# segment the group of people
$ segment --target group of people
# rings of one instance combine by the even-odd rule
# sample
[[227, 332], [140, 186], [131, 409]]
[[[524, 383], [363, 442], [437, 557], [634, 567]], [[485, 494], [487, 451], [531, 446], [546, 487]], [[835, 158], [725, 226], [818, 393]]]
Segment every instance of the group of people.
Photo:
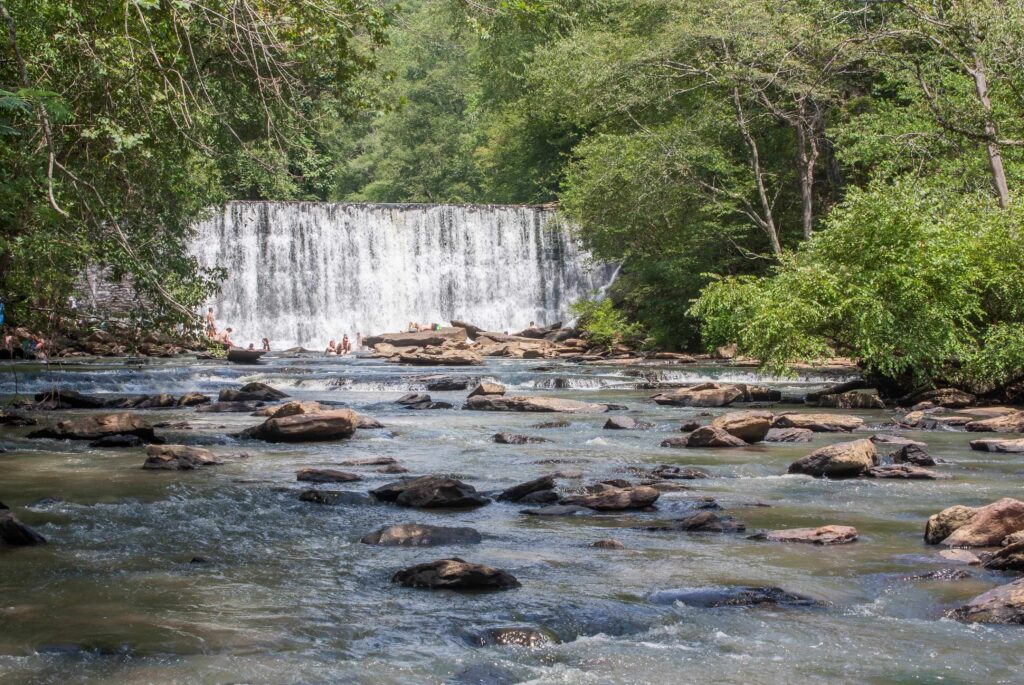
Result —
[[441, 328], [440, 324], [434, 323], [427, 325], [422, 325], [417, 322], [409, 322], [407, 328], [407, 332], [412, 333], [427, 331], [437, 331]]
[[[234, 332], [233, 327], [227, 327], [218, 332], [213, 308], [209, 306], [206, 317], [206, 334], [208, 338], [215, 342], [222, 344], [227, 348], [238, 347], [231, 337]], [[261, 342], [263, 351], [270, 351], [270, 342], [267, 337], [263, 337]], [[255, 343], [250, 343], [247, 349], [251, 351], [255, 351]]]
[[[336, 342], [334, 339], [330, 340], [328, 346], [325, 351], [325, 356], [341, 356], [353, 353], [353, 347], [347, 334], [344, 334], [340, 342]], [[363, 345], [361, 332], [357, 332], [356, 337], [355, 350], [361, 349]]]
[[16, 359], [14, 358], [45, 360], [48, 355], [50, 345], [46, 339], [40, 335], [34, 335], [22, 328], [12, 330], [5, 330], [3, 336], [3, 353], [0, 357], [8, 359]]

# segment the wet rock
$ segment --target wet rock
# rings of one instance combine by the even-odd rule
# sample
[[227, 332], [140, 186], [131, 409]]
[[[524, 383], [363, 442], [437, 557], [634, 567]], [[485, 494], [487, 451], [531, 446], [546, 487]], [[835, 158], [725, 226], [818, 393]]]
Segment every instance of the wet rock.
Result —
[[604, 429], [621, 430], [645, 430], [653, 427], [653, 424], [645, 422], [626, 416], [613, 416], [607, 420], [603, 427]]
[[764, 386], [745, 384], [740, 383], [736, 386], [744, 394], [739, 400], [746, 403], [761, 402], [765, 402], [772, 403], [781, 401], [782, 397], [781, 391]]
[[384, 428], [384, 425], [374, 418], [363, 415], [359, 415], [357, 427], [364, 430], [369, 429], [380, 429]]
[[771, 428], [767, 433], [763, 442], [776, 443], [805, 443], [811, 441], [814, 432], [809, 429], [803, 428]]
[[989, 569], [1004, 571], [1024, 572], [1024, 542], [1017, 542], [1003, 547], [985, 559], [983, 566]]
[[554, 490], [540, 490], [528, 494], [517, 500], [517, 504], [541, 505], [545, 505], [557, 503], [560, 498], [559, 494]]
[[552, 475], [557, 478], [566, 479], [579, 479], [583, 477], [583, 471], [580, 469], [566, 468], [555, 471]]
[[702, 470], [694, 468], [672, 465], [662, 464], [651, 471], [649, 475], [653, 478], [668, 480], [679, 479], [688, 480], [708, 478], [709, 474]]
[[541, 422], [533, 425], [530, 427], [537, 429], [544, 429], [563, 428], [567, 427], [571, 425], [571, 423], [567, 421], [549, 421], [547, 422]]
[[286, 399], [288, 395], [263, 383], [256, 382], [252, 382], [242, 386], [239, 390], [229, 389], [222, 389], [218, 396], [218, 402], [239, 402], [256, 401], [271, 402]]
[[236, 402], [219, 402], [200, 405], [196, 407], [196, 412], [203, 413], [251, 413], [263, 406], [263, 402], [251, 401], [240, 401]]
[[372, 457], [368, 458], [348, 460], [340, 462], [340, 465], [345, 466], [381, 466], [394, 465], [398, 463], [397, 460], [391, 457]]
[[772, 424], [772, 428], [802, 428], [817, 432], [849, 432], [861, 428], [864, 424], [864, 420], [855, 416], [834, 414], [788, 413], [776, 416]]
[[679, 431], [686, 433], [694, 431], [701, 427], [702, 423], [700, 421], [692, 420], [690, 421], [685, 421], [680, 424]]
[[938, 556], [949, 561], [953, 561], [970, 565], [978, 565], [982, 563], [979, 556], [965, 549], [948, 549], [939, 551]]
[[6, 509], [0, 511], [0, 547], [7, 546], [11, 547], [32, 546], [46, 544], [46, 539], [30, 527], [23, 523]]
[[497, 628], [490, 628], [476, 633], [469, 636], [468, 641], [474, 646], [484, 647], [497, 646], [510, 646], [530, 648], [534, 648], [556, 643], [552, 636], [538, 629], [531, 627], [499, 627]]
[[731, 516], [717, 514], [711, 510], [697, 512], [681, 518], [663, 524], [645, 527], [644, 530], [659, 532], [669, 531], [715, 533], [738, 533], [746, 530], [746, 525]]
[[186, 407], [208, 404], [212, 401], [210, 397], [204, 394], [197, 392], [190, 392], [181, 396], [177, 401], [177, 406]]
[[871, 467], [863, 472], [862, 477], [881, 479], [926, 480], [941, 480], [950, 479], [951, 476], [910, 464], [895, 464], [893, 465], [883, 465]]
[[921, 467], [936, 465], [936, 460], [919, 446], [915, 444], [904, 444], [902, 447], [891, 455], [894, 462], [898, 464], [909, 464]]
[[602, 539], [591, 543], [591, 547], [602, 549], [619, 550], [625, 549], [625, 545], [621, 542], [615, 539]]
[[431, 392], [461, 391], [467, 389], [469, 382], [468, 378], [445, 377], [428, 377], [420, 380], [425, 383], [426, 389]]
[[617, 487], [610, 485], [601, 484], [593, 487], [591, 492], [565, 497], [559, 502], [563, 505], [574, 505], [586, 507], [598, 511], [612, 511], [644, 508], [653, 504], [661, 496], [658, 491], [648, 486]]
[[420, 477], [392, 482], [370, 491], [370, 494], [379, 500], [390, 502], [405, 506], [425, 508], [469, 508], [482, 506], [488, 503], [487, 499], [478, 493], [475, 488], [457, 479], [434, 475]]
[[748, 443], [742, 439], [733, 435], [722, 428], [714, 425], [710, 425], [700, 427], [687, 436], [685, 446], [691, 448], [745, 447]]
[[784, 542], [801, 543], [817, 545], [839, 545], [855, 542], [858, 538], [858, 531], [853, 526], [831, 525], [826, 525], [815, 528], [800, 528], [775, 530], [764, 533], [764, 539], [773, 542]]
[[409, 410], [427, 410], [450, 409], [454, 408], [451, 403], [439, 401], [433, 401], [429, 402], [424, 402], [406, 405], [405, 408]]
[[178, 406], [177, 399], [172, 395], [164, 393], [159, 395], [147, 396], [144, 395], [130, 398], [116, 398], [106, 401], [105, 406], [109, 408], [134, 409], [172, 408]]
[[574, 505], [563, 505], [554, 505], [520, 510], [520, 513], [535, 516], [570, 516], [581, 513], [588, 513], [590, 510], [586, 507]]
[[301, 442], [334, 440], [348, 438], [355, 432], [359, 417], [352, 411], [345, 408], [313, 414], [304, 414], [268, 419], [260, 425], [245, 430], [240, 435], [243, 439], [252, 438], [272, 442]]
[[1020, 439], [982, 439], [970, 441], [970, 446], [973, 450], [1004, 453], [1024, 453], [1024, 438]]
[[1024, 433], [1024, 411], [1017, 411], [1011, 414], [1006, 414], [985, 419], [967, 422], [965, 426], [966, 430], [974, 432], [1001, 432]]
[[769, 432], [774, 417], [772, 413], [767, 411], [749, 410], [748, 411], [730, 412], [716, 418], [711, 422], [710, 427], [721, 429], [749, 444], [763, 441]]
[[844, 409], [884, 409], [886, 405], [879, 396], [877, 390], [872, 389], [868, 390], [855, 390], [837, 394], [826, 394], [818, 396], [817, 406]]
[[518, 580], [510, 573], [484, 565], [469, 563], [457, 558], [438, 560], [416, 565], [398, 572], [392, 578], [392, 582], [413, 588], [440, 589], [467, 591], [496, 591], [512, 589], [520, 587]]
[[928, 445], [923, 442], [917, 441], [904, 437], [885, 434], [873, 434], [870, 439], [874, 443], [879, 444], [909, 446], [913, 446], [923, 448]]
[[516, 396], [512, 397], [498, 396], [475, 396], [469, 398], [462, 407], [466, 410], [485, 411], [544, 412], [575, 413], [603, 413], [609, 410], [609, 405], [583, 402], [569, 399], [534, 396]]
[[726, 406], [744, 397], [744, 392], [738, 387], [733, 385], [714, 383], [704, 383], [687, 388], [682, 388], [666, 393], [657, 394], [652, 398], [656, 403], [664, 405], [696, 407], [721, 407]]
[[508, 433], [498, 433], [491, 437], [494, 442], [500, 444], [514, 445], [546, 443], [551, 441], [546, 438]]
[[954, 388], [942, 388], [927, 391], [914, 395], [909, 401], [912, 403], [918, 403], [927, 402], [935, 406], [947, 408], [958, 409], [967, 407], [973, 404], [977, 401], [977, 397], [970, 393]]
[[479, 353], [467, 349], [463, 350], [450, 347], [428, 347], [415, 351], [406, 352], [398, 354], [398, 362], [415, 365], [442, 365], [459, 366], [482, 365], [484, 360]]
[[555, 486], [555, 476], [547, 475], [514, 486], [503, 491], [497, 497], [498, 501], [519, 502], [526, 496], [539, 491], [551, 491]]
[[907, 577], [906, 580], [954, 581], [966, 579], [971, 577], [970, 574], [960, 569], [940, 569]]
[[676, 436], [665, 439], [658, 444], [662, 447], [673, 448], [684, 448], [688, 446], [689, 435], [684, 435], [682, 436]]
[[133, 448], [143, 446], [145, 443], [136, 435], [115, 434], [102, 437], [89, 443], [89, 446], [95, 448]]
[[927, 523], [925, 533], [925, 541], [930, 544], [939, 544], [949, 547], [982, 547], [999, 545], [1004, 538], [1016, 532], [1024, 530], [1024, 502], [1010, 498], [1004, 498], [986, 506], [975, 508], [958, 505], [948, 508], [930, 517]]
[[506, 390], [505, 386], [499, 383], [488, 381], [482, 381], [469, 393], [468, 397], [487, 396], [501, 396], [505, 394]]
[[467, 332], [465, 328], [452, 326], [434, 330], [414, 332], [387, 333], [365, 337], [363, 342], [366, 347], [371, 348], [379, 344], [385, 344], [397, 347], [414, 347], [439, 346], [447, 342], [462, 342], [467, 340]]
[[19, 413], [0, 409], [0, 426], [20, 427], [36, 425], [37, 420]]
[[339, 505], [364, 505], [372, 503], [368, 497], [361, 493], [346, 491], [340, 491], [309, 489], [301, 492], [299, 498], [300, 501], [311, 503], [334, 506]]
[[466, 544], [478, 544], [482, 542], [482, 535], [473, 528], [465, 527], [444, 527], [412, 523], [408, 523], [384, 527], [361, 538], [361, 543], [384, 546], [436, 546]]
[[149, 445], [146, 450], [147, 458], [142, 468], [146, 470], [191, 470], [205, 466], [218, 465], [222, 463], [208, 450], [200, 448], [182, 445]]
[[864, 439], [826, 446], [815, 451], [790, 465], [788, 472], [792, 474], [804, 474], [816, 477], [839, 478], [849, 478], [858, 476], [868, 469], [876, 465], [877, 457], [874, 445], [870, 440]]
[[992, 589], [976, 597], [963, 606], [951, 612], [951, 616], [958, 620], [971, 623], [1024, 624], [1024, 578]]
[[33, 397], [36, 403], [52, 409], [66, 408], [81, 409], [99, 409], [104, 407], [106, 400], [100, 397], [85, 395], [77, 391], [68, 389], [60, 389], [38, 393]]
[[119, 434], [134, 435], [147, 443], [155, 442], [156, 438], [152, 426], [135, 415], [128, 413], [117, 413], [97, 416], [91, 416], [60, 421], [53, 427], [35, 431], [29, 434], [28, 438], [45, 438], [79, 440], [97, 440], [105, 436]]
[[668, 605], [678, 603], [700, 608], [709, 608], [743, 606], [816, 606], [821, 604], [812, 598], [789, 592], [777, 587], [736, 586], [732, 587], [689, 588], [657, 592], [651, 595], [650, 599], [653, 603]]
[[408, 393], [396, 400], [394, 403], [405, 406], [410, 406], [418, 404], [429, 403], [432, 401], [430, 394], [420, 393]]
[[315, 414], [330, 410], [329, 407], [318, 402], [310, 401], [302, 401], [292, 400], [279, 405], [263, 408], [253, 413], [257, 416], [263, 416], [269, 418], [283, 418], [289, 416], [304, 414]]
[[334, 469], [304, 468], [296, 472], [296, 481], [320, 483], [341, 483], [358, 481], [362, 479], [358, 475]]
[[408, 473], [410, 470], [397, 464], [392, 464], [377, 470], [377, 473], [388, 474], [399, 474]]

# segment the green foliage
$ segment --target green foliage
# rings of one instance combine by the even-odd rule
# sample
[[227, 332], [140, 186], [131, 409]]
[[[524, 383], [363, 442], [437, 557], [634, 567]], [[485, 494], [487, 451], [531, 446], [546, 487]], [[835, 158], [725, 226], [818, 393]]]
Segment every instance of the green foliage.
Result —
[[617, 309], [609, 298], [597, 300], [583, 300], [573, 305], [572, 311], [578, 318], [578, 325], [584, 332], [588, 341], [592, 344], [611, 349], [618, 344], [635, 344], [642, 340], [644, 333], [643, 327], [635, 323], [631, 323], [625, 314]]

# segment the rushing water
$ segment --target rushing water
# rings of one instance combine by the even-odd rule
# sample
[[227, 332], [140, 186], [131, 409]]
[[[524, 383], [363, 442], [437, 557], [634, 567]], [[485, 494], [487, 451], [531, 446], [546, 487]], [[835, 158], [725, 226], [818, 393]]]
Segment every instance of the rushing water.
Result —
[[[849, 437], [819, 434], [812, 445], [765, 445], [719, 450], [670, 450], [657, 444], [700, 410], [657, 406], [633, 383], [659, 373], [678, 381], [742, 376], [724, 368], [579, 366], [557, 362], [492, 360], [484, 367], [439, 372], [497, 379], [519, 390], [625, 404], [630, 415], [658, 424], [648, 432], [603, 431], [605, 417], [405, 410], [392, 402], [404, 391], [422, 388], [429, 372], [368, 360], [280, 357], [257, 369], [171, 360], [129, 367], [117, 363], [68, 365], [61, 379], [69, 387], [100, 393], [211, 391], [253, 380], [267, 381], [297, 398], [341, 402], [383, 421], [385, 430], [361, 431], [349, 442], [291, 445], [241, 444], [225, 435], [259, 420], [245, 415], [159, 410], [146, 413], [154, 421], [187, 420], [194, 429], [163, 429], [170, 441], [208, 445], [218, 453], [252, 455], [193, 473], [143, 472], [143, 450], [103, 451], [80, 444], [24, 440], [27, 429], [0, 429], [0, 499], [50, 540], [44, 547], [0, 551], [0, 682], [8, 683], [677, 683], [1018, 683], [1024, 632], [1019, 627], [967, 626], [943, 618], [944, 611], [1011, 577], [971, 567], [969, 579], [947, 582], [913, 577], [950, 566], [921, 541], [925, 517], [953, 503], [979, 504], [1020, 493], [1020, 457], [969, 451], [964, 432], [906, 432], [950, 463], [936, 467], [955, 478], [936, 482], [830, 481], [783, 475], [788, 464], [817, 446]], [[386, 505], [321, 506], [299, 502], [294, 470], [372, 456], [394, 456], [414, 474], [454, 473], [483, 491], [497, 490], [557, 469], [580, 468], [588, 481], [638, 477], [629, 469], [666, 463], [702, 467], [714, 476], [661, 496], [657, 511], [542, 519], [520, 515], [518, 505], [495, 503], [470, 512], [417, 511]], [[863, 538], [853, 545], [829, 548], [756, 542], [740, 536], [645, 532], [635, 527], [689, 511], [707, 495], [754, 530], [833, 523], [856, 525]], [[522, 581], [521, 589], [495, 594], [460, 594], [404, 589], [388, 582], [392, 573], [411, 564], [452, 556], [508, 569]], [[828, 602], [824, 607], [703, 609], [650, 602], [654, 591], [736, 584], [775, 585]], [[408, 521], [476, 527], [485, 537], [481, 545], [414, 549], [368, 547], [357, 540], [379, 526]], [[473, 636], [503, 626], [532, 626], [555, 640], [537, 648], [477, 645]], [[489, 437], [500, 430], [548, 437], [550, 444], [496, 446]], [[353, 466], [366, 479], [335, 488], [364, 492], [396, 477]], [[39, 367], [21, 366], [20, 389], [47, 388], [51, 381]], [[821, 385], [824, 378], [779, 382], [791, 394]], [[592, 549], [589, 543], [611, 536], [624, 542], [626, 550]], [[891, 418], [889, 411], [855, 412], [876, 424]], [[466, 392], [440, 392], [433, 397], [458, 404]], [[532, 427], [561, 417], [566, 428]], [[13, 391], [7, 368], [0, 393]], [[82, 411], [40, 415], [48, 421]], [[563, 490], [581, 481], [561, 480]]]
[[233, 202], [215, 217], [201, 224], [192, 250], [204, 266], [222, 266], [229, 272], [221, 293], [213, 303], [221, 326], [232, 326], [246, 343], [268, 336], [278, 347], [326, 345], [328, 339], [404, 329], [409, 321], [446, 323], [454, 318], [495, 330], [568, 321], [570, 304], [608, 284], [614, 269], [594, 262], [555, 220], [553, 211], [537, 207], [473, 205], [411, 205]]

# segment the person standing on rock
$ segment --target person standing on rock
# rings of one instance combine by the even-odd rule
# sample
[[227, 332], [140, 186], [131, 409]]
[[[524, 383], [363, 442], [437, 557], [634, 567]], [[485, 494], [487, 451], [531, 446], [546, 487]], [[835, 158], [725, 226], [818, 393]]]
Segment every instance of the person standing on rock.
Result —
[[215, 338], [217, 336], [217, 332], [215, 322], [214, 311], [212, 307], [209, 307], [206, 317], [207, 331], [207, 336], [211, 338]]
[[270, 351], [270, 342], [268, 338], [263, 336], [262, 341], [262, 347], [263, 351], [268, 352]]

